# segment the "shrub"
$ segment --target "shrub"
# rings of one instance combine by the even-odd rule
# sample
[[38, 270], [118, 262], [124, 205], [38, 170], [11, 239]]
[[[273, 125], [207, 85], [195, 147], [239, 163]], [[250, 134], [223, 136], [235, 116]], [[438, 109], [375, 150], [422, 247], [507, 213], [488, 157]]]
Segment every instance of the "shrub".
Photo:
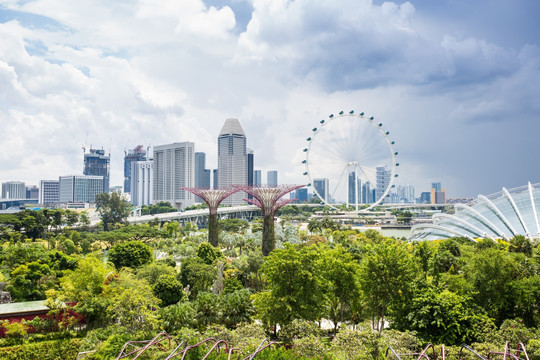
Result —
[[295, 319], [290, 323], [283, 326], [279, 332], [279, 336], [282, 341], [291, 342], [297, 339], [310, 336], [319, 337], [322, 332], [319, 326], [315, 322], [299, 319]]

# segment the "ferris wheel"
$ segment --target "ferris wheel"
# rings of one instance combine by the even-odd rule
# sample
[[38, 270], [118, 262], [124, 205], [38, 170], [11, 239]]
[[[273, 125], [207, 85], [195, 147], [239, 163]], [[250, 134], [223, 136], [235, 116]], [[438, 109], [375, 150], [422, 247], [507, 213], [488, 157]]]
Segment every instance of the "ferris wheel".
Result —
[[332, 114], [326, 119], [320, 120], [318, 125], [312, 129], [311, 135], [307, 139], [308, 144], [303, 150], [305, 154], [305, 158], [302, 162], [305, 166], [304, 176], [308, 178], [307, 185], [324, 203], [335, 209], [344, 204], [355, 207], [356, 211], [368, 204], [362, 211], [366, 211], [381, 203], [388, 195], [398, 175], [396, 171], [399, 164], [396, 160], [398, 152], [394, 150], [394, 141], [389, 138], [390, 132], [383, 129], [383, 124], [370, 117], [365, 116], [364, 113], [356, 114], [352, 111], [346, 113], [342, 111], [337, 115]]

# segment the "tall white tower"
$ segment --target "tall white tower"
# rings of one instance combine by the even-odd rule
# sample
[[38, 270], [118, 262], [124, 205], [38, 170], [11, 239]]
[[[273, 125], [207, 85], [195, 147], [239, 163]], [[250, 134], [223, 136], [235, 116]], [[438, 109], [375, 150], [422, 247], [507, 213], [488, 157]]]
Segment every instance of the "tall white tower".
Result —
[[[248, 160], [246, 144], [246, 137], [242, 127], [238, 119], [230, 118], [225, 123], [218, 136], [218, 181], [219, 187], [224, 188], [234, 185], [248, 185]], [[224, 200], [222, 204], [237, 205], [241, 204], [246, 196], [243, 192], [237, 192]]]
[[153, 147], [153, 202], [168, 201], [174, 208], [181, 209], [190, 206], [194, 204], [194, 195], [187, 191], [181, 189], [181, 187], [194, 187], [195, 183], [194, 164], [194, 142], [183, 142], [157, 146]]

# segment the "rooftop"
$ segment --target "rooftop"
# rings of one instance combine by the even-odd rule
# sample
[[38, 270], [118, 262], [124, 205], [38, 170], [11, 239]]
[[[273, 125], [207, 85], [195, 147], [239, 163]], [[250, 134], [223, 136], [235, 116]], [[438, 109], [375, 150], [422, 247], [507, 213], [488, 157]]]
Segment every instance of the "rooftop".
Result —
[[230, 119], [227, 119], [218, 136], [229, 135], [240, 135], [245, 136], [244, 130], [243, 129], [238, 119], [232, 118], [228, 118]]

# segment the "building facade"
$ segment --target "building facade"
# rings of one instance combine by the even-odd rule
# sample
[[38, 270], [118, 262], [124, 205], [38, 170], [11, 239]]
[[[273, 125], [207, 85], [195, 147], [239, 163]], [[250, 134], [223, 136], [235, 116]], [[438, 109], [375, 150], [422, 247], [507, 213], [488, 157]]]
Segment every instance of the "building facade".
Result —
[[143, 161], [147, 160], [146, 154], [146, 150], [144, 149], [142, 145], [138, 145], [138, 146], [125, 152], [124, 161], [124, 186], [123, 184], [124, 193], [131, 193], [131, 170], [132, 162], [139, 161]]
[[278, 184], [278, 173], [276, 170], [272, 170], [267, 172], [267, 185], [270, 186], [277, 186]]
[[93, 176], [101, 176], [103, 179], [103, 187], [101, 192], [109, 192], [110, 166], [110, 155], [105, 155], [105, 151], [101, 149], [95, 149], [91, 148], [88, 153], [84, 153], [84, 167], [83, 174]]
[[137, 161], [131, 162], [130, 166], [131, 172], [130, 176], [131, 202], [136, 206], [149, 205], [153, 204], [153, 160], [147, 160], [145, 161]]
[[11, 181], [2, 183], [2, 199], [26, 199], [26, 188], [24, 182], [16, 181]]
[[[376, 184], [375, 195], [376, 199], [375, 201], [381, 198], [386, 190], [390, 185], [391, 179], [391, 171], [386, 167], [377, 167], [376, 170]], [[384, 198], [382, 202], [383, 203], [388, 202]]]
[[56, 204], [60, 201], [59, 180], [41, 180], [39, 187], [39, 196], [38, 203], [46, 206], [50, 206]]
[[181, 187], [194, 187], [195, 183], [194, 158], [194, 142], [183, 142], [164, 145], [155, 146], [153, 150], [153, 202], [166, 201], [179, 210], [194, 204], [194, 195], [190, 192], [181, 189]]
[[[195, 152], [195, 187], [209, 189], [211, 184], [211, 170], [206, 169], [206, 154], [203, 152]], [[203, 202], [201, 198], [195, 195], [195, 203], [201, 203]]]
[[262, 174], [261, 170], [254, 170], [254, 174], [253, 183], [254, 186], [261, 186], [262, 184]]
[[[248, 174], [247, 139], [238, 119], [227, 119], [218, 136], [218, 179], [219, 187], [226, 188], [232, 185], [248, 185]], [[245, 202], [243, 199], [245, 196], [243, 192], [236, 192], [224, 200], [221, 204], [228, 205], [239, 205]]]
[[68, 176], [63, 176], [59, 177], [59, 201], [62, 203], [95, 203], [96, 195], [103, 192], [104, 183], [104, 179], [102, 176], [80, 175], [72, 175]]
[[329, 179], [327, 178], [315, 178], [317, 179], [313, 179], [313, 186], [315, 190], [322, 199], [320, 199], [325, 201], [330, 202], [329, 195]]

